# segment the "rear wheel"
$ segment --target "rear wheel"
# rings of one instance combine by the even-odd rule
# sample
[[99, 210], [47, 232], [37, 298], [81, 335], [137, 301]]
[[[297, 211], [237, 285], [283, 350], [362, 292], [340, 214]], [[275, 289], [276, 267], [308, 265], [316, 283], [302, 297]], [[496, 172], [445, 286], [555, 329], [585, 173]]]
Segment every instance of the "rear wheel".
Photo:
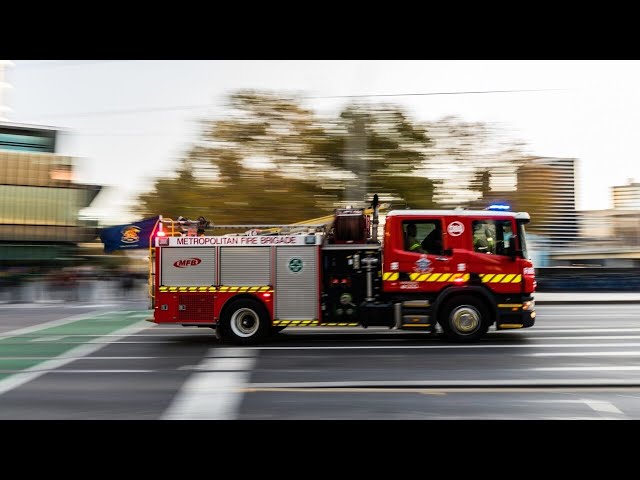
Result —
[[450, 340], [458, 342], [470, 342], [477, 341], [486, 334], [489, 328], [491, 321], [488, 310], [484, 304], [479, 298], [468, 295], [457, 296], [446, 302], [441, 311], [439, 321], [446, 337]]
[[222, 340], [229, 343], [240, 344], [251, 344], [255, 343], [264, 337], [270, 330], [270, 324], [267, 312], [263, 305], [256, 300], [248, 299], [240, 299], [233, 302], [225, 307], [218, 328], [218, 332]]

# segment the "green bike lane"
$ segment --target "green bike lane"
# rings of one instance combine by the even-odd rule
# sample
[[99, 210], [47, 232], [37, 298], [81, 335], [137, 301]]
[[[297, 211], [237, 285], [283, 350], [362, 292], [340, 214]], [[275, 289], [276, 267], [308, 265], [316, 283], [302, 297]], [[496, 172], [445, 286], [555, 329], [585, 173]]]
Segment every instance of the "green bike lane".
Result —
[[153, 325], [145, 320], [151, 313], [147, 310], [140, 311], [124, 311], [92, 312], [82, 315], [45, 323], [41, 325], [5, 333], [0, 336], [0, 394], [5, 392], [75, 360], [80, 359], [112, 343], [150, 327]]

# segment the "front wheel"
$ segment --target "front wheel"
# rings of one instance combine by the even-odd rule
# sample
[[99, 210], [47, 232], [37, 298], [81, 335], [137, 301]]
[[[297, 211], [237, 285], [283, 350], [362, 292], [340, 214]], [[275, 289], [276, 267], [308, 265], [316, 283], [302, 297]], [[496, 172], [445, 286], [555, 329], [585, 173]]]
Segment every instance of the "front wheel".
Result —
[[486, 334], [491, 323], [489, 313], [483, 302], [479, 298], [468, 295], [457, 296], [446, 302], [441, 311], [439, 321], [445, 335], [449, 340], [457, 342], [470, 342], [477, 341]]
[[229, 305], [225, 307], [218, 327], [218, 331], [222, 340], [226, 342], [243, 345], [255, 343], [265, 336], [270, 330], [270, 324], [267, 312], [263, 305], [256, 300], [248, 299], [235, 300]]

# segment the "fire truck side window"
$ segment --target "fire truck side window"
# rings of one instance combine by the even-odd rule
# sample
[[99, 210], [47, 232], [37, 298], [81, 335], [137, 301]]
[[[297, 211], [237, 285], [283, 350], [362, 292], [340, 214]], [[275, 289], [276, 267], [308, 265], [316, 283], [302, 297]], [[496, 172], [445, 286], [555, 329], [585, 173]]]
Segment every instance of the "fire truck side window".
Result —
[[440, 220], [417, 220], [415, 221], [403, 221], [402, 225], [404, 240], [404, 250], [414, 253], [442, 254], [442, 229]]
[[473, 241], [474, 251], [481, 253], [503, 255], [507, 254], [510, 244], [513, 240], [512, 224], [511, 220], [481, 220], [472, 222], [473, 230]]

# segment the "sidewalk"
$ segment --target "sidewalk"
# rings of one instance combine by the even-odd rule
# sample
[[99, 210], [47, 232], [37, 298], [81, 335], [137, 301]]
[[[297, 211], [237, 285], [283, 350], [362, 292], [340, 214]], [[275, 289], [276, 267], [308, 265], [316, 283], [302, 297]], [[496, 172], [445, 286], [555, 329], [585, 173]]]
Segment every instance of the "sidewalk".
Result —
[[640, 303], [640, 292], [534, 292], [534, 298], [537, 305], [564, 304], [572, 303], [591, 304], [610, 304], [633, 303]]

